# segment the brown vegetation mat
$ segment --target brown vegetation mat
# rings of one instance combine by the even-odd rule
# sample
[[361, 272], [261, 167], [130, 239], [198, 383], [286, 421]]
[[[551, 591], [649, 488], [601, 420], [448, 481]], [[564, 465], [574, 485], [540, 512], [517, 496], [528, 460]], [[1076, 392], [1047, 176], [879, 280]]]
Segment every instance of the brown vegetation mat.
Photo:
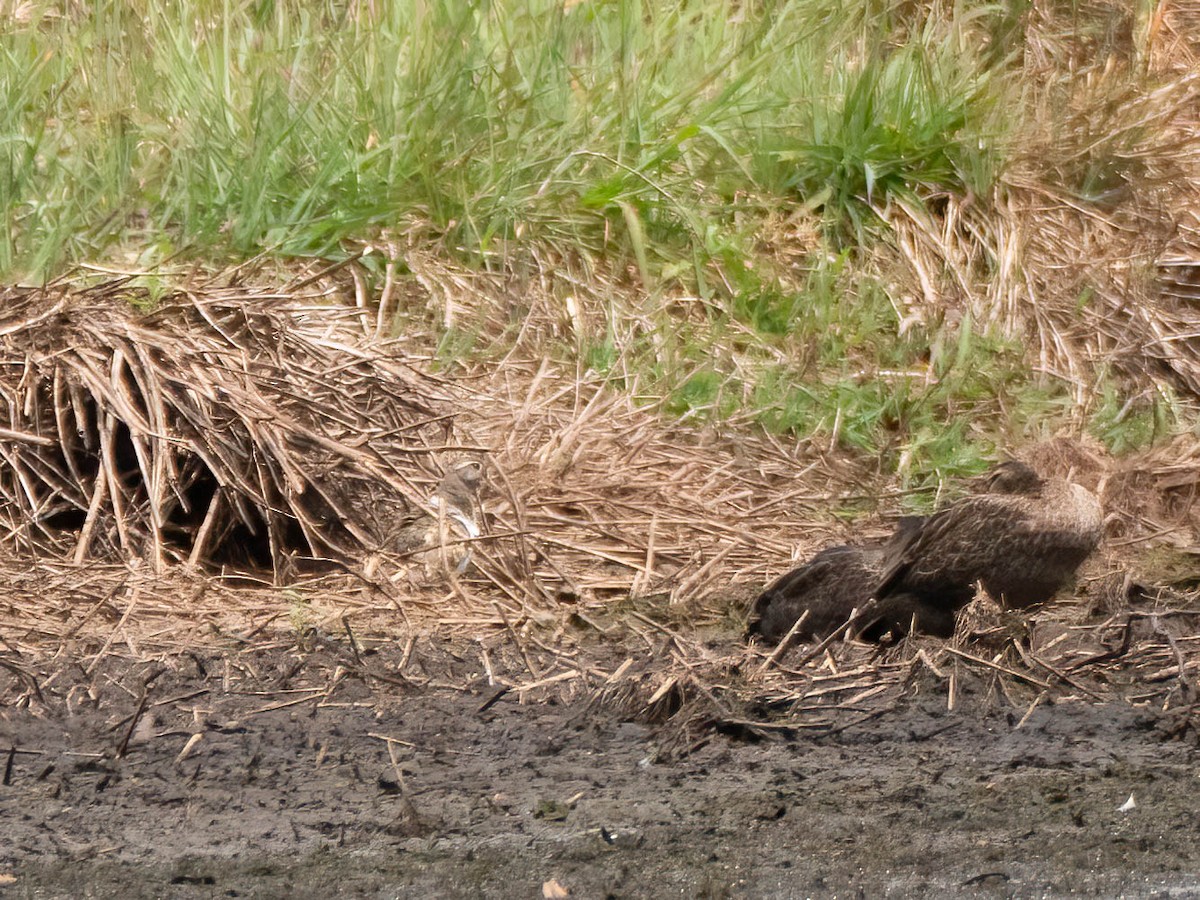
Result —
[[[984, 598], [968, 610], [953, 641], [913, 638], [891, 647], [837, 642], [798, 646], [781, 655], [743, 641], [730, 623], [730, 599], [720, 595], [692, 605], [686, 615], [662, 601], [573, 609], [542, 625], [506, 616], [491, 622], [454, 614], [412, 626], [376, 592], [353, 593], [337, 582], [313, 582], [294, 589], [233, 589], [213, 578], [172, 578], [112, 567], [86, 572], [42, 564], [21, 571], [5, 566], [8, 588], [0, 605], [0, 703], [51, 713], [77, 692], [93, 690], [112, 668], [143, 670], [142, 694], [158, 699], [156, 681], [164, 672], [179, 672], [214, 654], [260, 681], [264, 704], [316, 701], [347, 681], [365, 684], [378, 699], [424, 687], [470, 688], [492, 701], [581, 703], [617, 716], [669, 724], [660, 747], [665, 756], [685, 755], [713, 729], [743, 736], [796, 733], [831, 734], [904, 708], [915, 697], [933, 695], [954, 711], [964, 688], [988, 705], [1010, 710], [1014, 724], [1044, 703], [1120, 701], [1165, 713], [1176, 736], [1200, 737], [1196, 681], [1200, 666], [1200, 596], [1147, 591], [1106, 576], [1085, 582], [1081, 603], [1062, 604], [1025, 617], [1000, 611]], [[269, 651], [308, 669], [302, 698], [282, 670], [268, 677], [253, 670], [253, 655]]]
[[[167, 562], [264, 564], [273, 569], [288, 552], [343, 556], [375, 547], [381, 538], [373, 520], [386, 512], [401, 517], [424, 501], [414, 482], [431, 469], [431, 454], [452, 448], [448, 393], [433, 376], [416, 368], [395, 345], [346, 338], [357, 331], [352, 310], [303, 306], [303, 299], [231, 288], [171, 294], [148, 315], [136, 315], [131, 305], [152, 303], [146, 291], [115, 282], [88, 289], [8, 290], [0, 294], [0, 397], [4, 402], [0, 435], [0, 507], [12, 542], [20, 552], [68, 555], [78, 564], [99, 556], [144, 557], [158, 570]], [[249, 553], [256, 542], [264, 553]]]
[[[1122, 699], [1195, 712], [1197, 596], [1157, 589], [1154, 582], [1192, 580], [1200, 533], [1194, 501], [1200, 465], [1190, 440], [1116, 462], [1091, 445], [1065, 439], [1029, 448], [1025, 454], [1047, 472], [1073, 475], [1101, 493], [1109, 513], [1111, 545], [1083, 580], [1080, 593], [1026, 619], [1004, 615], [982, 600], [952, 643], [916, 640], [885, 648], [840, 643], [776, 653], [740, 642], [747, 603], [764, 583], [824, 543], [856, 537], [863, 528], [839, 523], [838, 513], [876, 510], [881, 533], [901, 499], [880, 474], [803, 442], [667, 423], [632, 391], [610, 391], [602, 380], [544, 360], [530, 365], [516, 359], [453, 380], [432, 377], [409, 355], [402, 384], [433, 386], [403, 407], [420, 425], [453, 415], [454, 442], [397, 443], [404, 462], [416, 455], [436, 472], [438, 453], [486, 449], [490, 472], [476, 566], [463, 577], [420, 582], [372, 574], [345, 544], [322, 543], [342, 554], [337, 570], [296, 572], [281, 586], [271, 568], [201, 572], [144, 558], [77, 559], [81, 537], [33, 542], [41, 556], [6, 556], [0, 608], [4, 700], [35, 706], [58, 679], [86, 682], [108, 660], [155, 660], [172, 668], [197, 649], [292, 648], [301, 656], [323, 646], [340, 660], [332, 675], [400, 685], [423, 679], [408, 667], [425, 652], [452, 653], [457, 683], [484, 682], [522, 698], [584, 698], [647, 718], [748, 730], [840, 727], [857, 717], [877, 715], [914, 690], [943, 689], [951, 706], [962, 678], [981, 679], [1015, 708], [1031, 709], [1046, 698]], [[133, 453], [136, 467], [115, 473], [130, 510], [175, 493], [154, 462], [189, 451], [229, 477], [234, 496], [259, 502], [272, 484], [272, 501], [256, 508], [308, 516], [283, 489], [289, 459], [303, 480], [330, 458], [383, 478], [399, 497], [410, 489], [378, 442], [343, 446], [323, 428], [336, 425], [386, 443], [398, 430], [392, 419], [332, 413], [341, 401], [352, 408], [398, 371], [356, 345], [360, 319], [332, 310], [338, 332], [291, 332], [296, 313], [267, 306], [274, 348], [286, 339], [347, 355], [359, 368], [343, 395], [318, 371], [299, 394], [310, 400], [294, 420], [253, 418], [232, 389], [211, 392], [209, 404], [229, 403], [222, 416], [242, 429], [215, 430], [190, 443], [155, 436], [144, 393], [131, 399], [111, 390], [112, 357], [97, 365], [87, 354], [124, 345], [124, 360], [144, 359], [149, 347], [182, 363], [142, 365], [175, 378], [175, 411], [212, 410], [182, 389], [188, 378], [203, 380], [200, 350], [171, 345], [140, 320], [96, 305], [83, 306], [98, 328], [74, 332], [78, 345], [16, 353], [9, 327], [6, 364], [23, 372], [6, 390], [38, 385], [4, 427], [8, 521], [35, 522], [49, 495], [26, 490], [32, 472], [54, 485], [27, 455], [50, 435], [74, 435], [73, 423], [98, 421], [95, 411], [62, 424], [77, 408], [47, 367], [76, 359], [68, 374], [87, 373], [95, 410], [164, 442], [156, 457]], [[273, 383], [247, 357], [218, 373], [259, 403]], [[238, 435], [260, 468], [238, 468], [238, 457], [196, 450]], [[104, 466], [83, 467], [84, 448], [74, 447], [91, 486], [74, 496], [75, 506], [90, 510]], [[274, 461], [280, 482], [262, 475], [266, 445], [287, 451]], [[400, 647], [398, 662], [378, 663], [380, 647]], [[119, 385], [146, 384], [145, 375], [122, 376]], [[300, 427], [322, 439], [292, 443]], [[323, 538], [330, 531], [307, 527], [303, 534]]]

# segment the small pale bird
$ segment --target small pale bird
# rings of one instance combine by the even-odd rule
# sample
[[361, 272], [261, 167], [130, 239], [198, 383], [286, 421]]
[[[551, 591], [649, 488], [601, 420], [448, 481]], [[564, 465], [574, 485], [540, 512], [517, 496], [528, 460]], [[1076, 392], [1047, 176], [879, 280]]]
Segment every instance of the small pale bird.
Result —
[[483, 476], [483, 464], [477, 460], [463, 459], [453, 464], [428, 500], [427, 508], [398, 528], [388, 542], [388, 549], [422, 566], [427, 577], [440, 573], [452, 572], [459, 575], [465, 572], [471, 560], [471, 540], [479, 537], [481, 532], [476, 511], [477, 499]]

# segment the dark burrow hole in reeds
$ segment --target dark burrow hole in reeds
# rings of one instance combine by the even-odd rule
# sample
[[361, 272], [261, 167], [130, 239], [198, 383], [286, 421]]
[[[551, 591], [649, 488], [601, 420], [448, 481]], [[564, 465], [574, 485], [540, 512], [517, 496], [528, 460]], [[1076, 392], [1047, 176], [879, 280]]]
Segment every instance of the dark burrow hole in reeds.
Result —
[[346, 561], [374, 548], [383, 520], [402, 516], [420, 502], [419, 486], [438, 470], [432, 456], [450, 442], [445, 383], [418, 373], [392, 344], [365, 341], [356, 321], [340, 308], [298, 308], [243, 292], [199, 298], [180, 295], [147, 317], [105, 292], [12, 291], [0, 292], [7, 314], [0, 322], [0, 509], [8, 542], [18, 553], [83, 562], [92, 559], [141, 559], [159, 567], [179, 562], [224, 571], [278, 574], [282, 565], [312, 570]]
[[[277, 512], [272, 530], [260, 508], [248, 504], [234, 515], [221, 515], [221, 491], [216, 477], [198, 456], [183, 452], [176, 484], [157, 524], [162, 555], [166, 562], [187, 562], [222, 571], [270, 574], [283, 556], [300, 562], [306, 569], [321, 568], [322, 560], [294, 516]], [[46, 512], [31, 523], [38, 535], [26, 534], [30, 548], [39, 543], [74, 543], [79, 560], [133, 556], [143, 558], [154, 551], [153, 522], [149, 514], [150, 496], [129, 427], [118, 420], [110, 432], [112, 467], [124, 498], [122, 505], [128, 511], [123, 535], [114, 518], [105, 517], [100, 527], [88, 529], [89, 497], [85, 492], [61, 492], [45, 504]], [[60, 441], [41, 455], [41, 462], [69, 485], [66, 475], [75, 474], [81, 484], [94, 488], [103, 466], [95, 403], [85, 396], [81, 408], [85, 415], [84, 425], [76, 428], [77, 441]]]

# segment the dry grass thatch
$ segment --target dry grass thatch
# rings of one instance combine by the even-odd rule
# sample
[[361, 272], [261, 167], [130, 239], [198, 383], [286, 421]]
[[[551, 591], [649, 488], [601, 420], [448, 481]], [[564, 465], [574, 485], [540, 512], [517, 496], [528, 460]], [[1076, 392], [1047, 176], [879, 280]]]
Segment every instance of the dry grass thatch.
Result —
[[1021, 137], [1020, 150], [986, 199], [950, 197], [936, 216], [902, 203], [880, 213], [896, 230], [898, 255], [914, 286], [907, 314], [918, 320], [934, 320], [970, 309], [976, 322], [1002, 323], [1007, 331], [1026, 334], [1038, 369], [1072, 386], [1077, 404], [1085, 411], [1096, 402], [1096, 386], [1116, 370], [1128, 376], [1131, 395], [1145, 397], [1166, 389], [1195, 404], [1200, 395], [1200, 222], [1195, 215], [1200, 203], [1200, 81], [1194, 72], [1196, 7], [1191, 3], [1162, 3], [1141, 33], [1129, 4], [1098, 3], [1033, 5], [1026, 21], [1024, 67], [1031, 126]]
[[361, 342], [353, 312], [328, 306], [296, 306], [280, 295], [232, 290], [172, 294], [151, 315], [136, 315], [128, 304], [147, 301], [144, 293], [116, 284], [69, 291], [7, 290], [0, 297], [5, 313], [0, 325], [0, 510], [10, 538], [23, 552], [66, 554], [76, 562], [112, 555], [147, 558], [158, 570], [167, 560], [276, 566], [289, 554], [343, 559], [373, 548], [379, 541], [380, 520], [419, 510], [440, 454], [455, 449], [451, 394], [437, 379], [413, 366], [396, 345]]
[[[384, 685], [487, 682], [522, 697], [585, 698], [638, 716], [750, 730], [813, 729], [827, 733], [885, 713], [914, 690], [943, 690], [952, 705], [970, 683], [1019, 708], [1050, 699], [1124, 697], [1188, 709], [1200, 647], [1190, 635], [1196, 602], [1189, 595], [1136, 596], [1108, 574], [1151, 542], [1188, 556], [1200, 545], [1200, 521], [1194, 502], [1200, 462], [1188, 440], [1115, 462], [1095, 446], [1061, 441], [1026, 450], [1045, 471], [1073, 476], [1104, 492], [1116, 554], [1086, 576], [1083, 595], [1016, 623], [997, 618], [985, 605], [950, 645], [916, 640], [888, 649], [840, 643], [779, 654], [740, 642], [741, 616], [755, 589], [824, 543], [856, 537], [861, 528], [836, 519], [846, 505], [878, 504], [882, 532], [900, 497], [867, 463], [749, 429], [691, 428], [667, 421], [629, 390], [612, 391], [601, 377], [522, 357], [464, 372], [453, 383], [426, 374], [424, 361], [392, 344], [372, 345], [357, 310], [322, 304], [319, 289], [283, 298], [223, 288], [174, 298], [146, 318], [112, 304], [128, 292], [112, 285], [88, 291], [10, 293], [4, 340], [3, 506], [14, 543], [42, 559], [4, 562], [8, 590], [0, 602], [9, 686], [31, 704], [54, 677], [48, 657], [76, 658], [90, 678], [110, 664], [154, 657], [174, 666], [192, 648], [289, 648], [333, 655], [333, 670]], [[239, 588], [168, 563], [208, 556], [256, 528], [270, 551], [336, 554], [352, 566], [370, 553], [377, 516], [422, 502], [438, 473], [439, 456], [474, 448], [487, 452], [491, 475], [475, 569], [448, 585], [408, 585], [338, 573], [302, 573], [285, 588]], [[425, 675], [415, 661], [446, 653], [430, 635], [458, 636], [453, 678]], [[157, 552], [163, 569], [120, 561]], [[352, 515], [360, 536], [331, 517]]]

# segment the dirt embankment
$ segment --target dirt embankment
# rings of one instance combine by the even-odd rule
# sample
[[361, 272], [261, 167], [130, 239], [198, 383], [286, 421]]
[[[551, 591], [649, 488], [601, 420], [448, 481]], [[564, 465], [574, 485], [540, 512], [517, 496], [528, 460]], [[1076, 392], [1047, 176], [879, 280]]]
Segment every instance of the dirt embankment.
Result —
[[1173, 733], [1174, 720], [1124, 702], [1040, 704], [1028, 714], [996, 705], [971, 683], [961, 684], [955, 712], [933, 686], [916, 684], [906, 701], [850, 728], [796, 730], [753, 742], [709, 732], [672, 754], [671, 725], [656, 729], [584, 703], [524, 705], [480, 681], [467, 691], [437, 687], [437, 672], [421, 687], [329, 677], [337, 666], [322, 653], [260, 652], [194, 657], [146, 684], [154, 664], [103, 667], [86, 682], [68, 667], [42, 684], [42, 703], [0, 711], [0, 813], [5, 837], [0, 853], [0, 890], [10, 897], [541, 896], [556, 883], [575, 897], [686, 897], [1190, 895], [1200, 889], [1200, 833], [1194, 821], [1199, 764], [1194, 735]]
[[[203, 429], [186, 464], [160, 432], [152, 365], [129, 370], [125, 327], [113, 328], [111, 353], [80, 360], [72, 371], [97, 389], [77, 399], [52, 352], [39, 378], [21, 346], [10, 355], [13, 384], [30, 386], [29, 419], [8, 429], [46, 491], [15, 471], [6, 486], [12, 534], [26, 536], [37, 560], [6, 557], [0, 611], [0, 890], [17, 897], [410, 896], [836, 896], [1144, 894], [1200, 892], [1200, 846], [1195, 829], [1197, 596], [1153, 589], [1159, 581], [1194, 589], [1200, 460], [1191, 437], [1121, 462], [1072, 443], [1049, 442], [1039, 461], [1050, 475], [1072, 475], [1100, 493], [1111, 518], [1108, 550], [1072, 600], [1026, 617], [983, 603], [968, 608], [952, 641], [872, 647], [850, 643], [779, 655], [741, 641], [747, 604], [764, 584], [818, 548], [889, 527], [906, 494], [872, 462], [754, 435], [688, 430], [596, 379], [563, 389], [543, 360], [474, 378], [456, 403], [471, 440], [444, 440], [433, 415], [409, 480], [379, 462], [414, 454], [401, 422], [331, 411], [315, 428], [309, 395], [246, 349], [212, 394], [182, 392], [180, 422], [240, 420], [243, 449], [228, 452], [225, 426]], [[484, 535], [463, 578], [424, 583], [365, 521], [350, 529], [341, 512], [368, 509], [378, 479], [420, 507], [455, 451], [486, 453], [494, 480], [479, 513]], [[334, 346], [302, 329], [293, 335], [307, 371]], [[370, 344], [352, 359], [366, 382], [385, 361]], [[326, 484], [330, 466], [345, 466], [345, 495], [298, 488]], [[265, 453], [280, 455], [278, 478], [248, 463]], [[341, 546], [340, 566], [300, 565]], [[56, 494], [74, 511], [64, 519], [44, 515]], [[239, 528], [264, 524], [256, 554]], [[125, 485], [131, 494], [106, 506], [107, 485]], [[336, 383], [321, 383], [331, 406], [345, 399]], [[303, 502], [280, 522], [281, 496]]]

